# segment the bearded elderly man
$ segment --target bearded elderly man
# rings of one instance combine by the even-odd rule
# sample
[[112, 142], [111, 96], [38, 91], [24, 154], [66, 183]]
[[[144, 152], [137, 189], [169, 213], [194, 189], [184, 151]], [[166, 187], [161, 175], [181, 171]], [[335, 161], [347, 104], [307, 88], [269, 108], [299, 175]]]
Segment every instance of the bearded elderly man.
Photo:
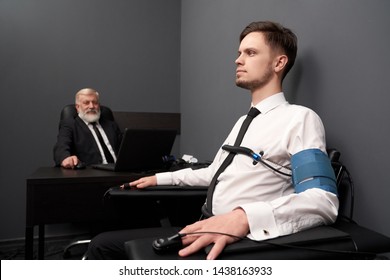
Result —
[[[99, 93], [95, 90], [88, 87], [77, 92], [75, 98], [75, 106], [78, 113], [77, 117], [73, 119], [66, 119], [61, 121], [59, 131], [57, 138], [57, 142], [54, 147], [54, 159], [56, 166], [61, 166], [64, 168], [74, 168], [80, 162], [88, 165], [102, 163], [115, 162], [121, 139], [121, 132], [117, 124], [113, 121], [101, 117], [100, 110]], [[98, 139], [101, 136], [103, 143]], [[108, 151], [104, 151], [107, 147]]]

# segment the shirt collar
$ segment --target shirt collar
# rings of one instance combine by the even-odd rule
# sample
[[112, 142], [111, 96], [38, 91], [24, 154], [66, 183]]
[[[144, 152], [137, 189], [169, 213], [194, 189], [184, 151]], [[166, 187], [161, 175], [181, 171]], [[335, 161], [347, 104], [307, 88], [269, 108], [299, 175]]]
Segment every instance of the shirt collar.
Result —
[[264, 114], [278, 106], [287, 102], [286, 100], [283, 92], [279, 92], [268, 97], [260, 102], [253, 107], [255, 107], [263, 114]]

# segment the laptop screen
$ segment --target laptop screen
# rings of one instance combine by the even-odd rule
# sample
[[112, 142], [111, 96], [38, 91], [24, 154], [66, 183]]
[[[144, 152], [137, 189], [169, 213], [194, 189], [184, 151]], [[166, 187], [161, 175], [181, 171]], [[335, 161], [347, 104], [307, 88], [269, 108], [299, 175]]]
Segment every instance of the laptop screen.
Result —
[[115, 171], [144, 171], [160, 169], [164, 167], [163, 157], [170, 155], [176, 137], [177, 131], [175, 130], [159, 129], [130, 129], [126, 128], [118, 154], [115, 166]]

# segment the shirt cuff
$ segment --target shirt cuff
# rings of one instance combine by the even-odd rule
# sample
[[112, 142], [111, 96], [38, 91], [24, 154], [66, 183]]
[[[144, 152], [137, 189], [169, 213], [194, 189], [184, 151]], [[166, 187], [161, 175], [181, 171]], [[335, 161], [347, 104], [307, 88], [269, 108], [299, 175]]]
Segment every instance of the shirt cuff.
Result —
[[240, 206], [246, 213], [249, 225], [250, 232], [247, 237], [251, 239], [258, 240], [264, 240], [274, 238], [280, 236], [279, 230], [278, 230], [273, 213], [273, 207], [268, 204], [264, 202], [256, 202], [258, 203], [253, 203]]
[[165, 172], [163, 173], [159, 173], [155, 174], [157, 181], [157, 185], [173, 185], [173, 181], [172, 177], [171, 172]]

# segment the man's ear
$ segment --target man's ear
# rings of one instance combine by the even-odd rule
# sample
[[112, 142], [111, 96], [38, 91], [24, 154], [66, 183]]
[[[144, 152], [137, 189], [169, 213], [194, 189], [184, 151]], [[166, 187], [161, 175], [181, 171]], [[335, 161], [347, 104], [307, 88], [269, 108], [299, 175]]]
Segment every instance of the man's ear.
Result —
[[76, 103], [75, 106], [77, 112], [79, 112], [79, 106], [80, 108], [79, 104]]
[[274, 69], [276, 73], [281, 73], [287, 64], [288, 60], [288, 57], [285, 55], [280, 55], [275, 58], [275, 60]]

